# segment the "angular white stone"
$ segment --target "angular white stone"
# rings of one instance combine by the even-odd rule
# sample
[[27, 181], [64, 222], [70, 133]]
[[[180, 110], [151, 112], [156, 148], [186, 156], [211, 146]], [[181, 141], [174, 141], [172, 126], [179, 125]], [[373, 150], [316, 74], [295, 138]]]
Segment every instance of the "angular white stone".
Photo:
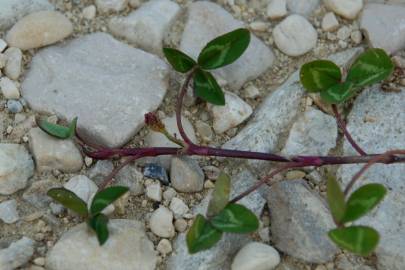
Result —
[[277, 46], [281, 51], [290, 56], [299, 56], [306, 53], [315, 47], [317, 40], [318, 35], [316, 31], [309, 21], [300, 15], [290, 15], [275, 27], [273, 31], [273, 35], [274, 41]]
[[159, 203], [162, 199], [162, 191], [160, 183], [155, 183], [148, 185], [146, 188], [146, 196], [151, 199], [155, 201], [159, 201]]
[[6, 76], [13, 80], [17, 80], [19, 77], [21, 73], [22, 63], [22, 53], [20, 49], [18, 48], [11, 47], [6, 50], [4, 54], [6, 55], [7, 61], [4, 70]]
[[339, 15], [347, 19], [355, 19], [361, 10], [363, 6], [363, 0], [323, 0], [324, 3], [327, 8]]
[[[223, 34], [244, 26], [242, 22], [234, 19], [231, 14], [217, 4], [206, 1], [198, 1], [190, 4], [188, 11], [188, 19], [186, 23], [184, 32], [181, 40], [180, 49], [192, 57], [196, 59], [202, 48], [211, 40]], [[216, 76], [225, 80], [232, 89], [238, 89], [247, 81], [256, 78], [269, 68], [273, 64], [274, 56], [270, 48], [269, 48], [255, 36], [251, 34], [251, 41], [249, 47], [237, 61], [228, 66], [219, 69], [214, 72]]]
[[109, 12], [117, 12], [123, 10], [127, 6], [128, 2], [128, 0], [96, 0], [95, 3], [99, 11], [104, 13]]
[[189, 210], [188, 206], [184, 203], [184, 201], [176, 197], [171, 200], [169, 208], [174, 213], [174, 217], [177, 219], [182, 218]]
[[10, 46], [19, 48], [25, 50], [42, 47], [51, 44], [55, 43], [69, 36], [73, 31], [73, 26], [69, 19], [67, 18], [61, 13], [53, 11], [38, 11], [40, 12], [33, 13], [19, 20], [9, 31], [6, 36], [7, 41]]
[[22, 93], [32, 109], [40, 111], [54, 112], [60, 118], [72, 119], [78, 117], [78, 128], [85, 138], [101, 144], [113, 147], [122, 145], [130, 139], [144, 124], [144, 114], [154, 110], [159, 106], [166, 92], [168, 68], [164, 62], [155, 56], [129, 46], [116, 40], [104, 33], [95, 33], [76, 39], [64, 46], [53, 46], [40, 51], [34, 57], [29, 71], [22, 85]]
[[278, 252], [274, 248], [269, 245], [264, 244], [259, 242], [251, 242], [240, 249], [234, 258], [231, 266], [231, 270], [271, 270], [275, 268], [280, 262], [280, 256]]
[[172, 221], [173, 223], [173, 215], [171, 211], [165, 207], [163, 205], [156, 210], [152, 213], [152, 214], [149, 222], [151, 230], [155, 235], [166, 238], [170, 238], [174, 236], [175, 232], [175, 230]]
[[302, 15], [307, 17], [312, 14], [315, 9], [319, 6], [320, 2], [320, 0], [287, 0], [287, 4], [288, 10], [292, 12], [293, 13]]
[[225, 100], [226, 102], [224, 106], [216, 106], [210, 105], [209, 107], [213, 115], [214, 120], [213, 127], [216, 133], [220, 134], [232, 128], [237, 126], [246, 120], [253, 112], [252, 107], [235, 94], [227, 91], [225, 91]]
[[0, 269], [9, 270], [16, 269], [22, 266], [28, 262], [34, 253], [34, 247], [35, 242], [27, 237], [22, 237], [21, 239], [10, 244], [9, 248], [1, 249], [0, 252]]
[[378, 48], [382, 48], [391, 54], [393, 54], [405, 48], [405, 6], [376, 4], [367, 4], [365, 7], [360, 19], [360, 28], [364, 31], [368, 41], [372, 47]]
[[339, 23], [334, 13], [333, 12], [329, 12], [323, 17], [321, 27], [322, 25], [322, 30], [327, 31], [325, 32], [330, 32], [334, 31], [339, 27]]
[[54, 8], [52, 4], [47, 0], [0, 0], [0, 30], [6, 30], [10, 27], [19, 19], [26, 15], [37, 11], [44, 10], [53, 10]]
[[75, 145], [72, 140], [63, 140], [57, 139], [47, 134], [38, 128], [32, 128], [29, 133], [29, 146], [35, 160], [38, 171], [42, 172], [44, 171], [59, 170], [63, 172], [70, 172], [70, 173], [78, 171], [83, 167], [83, 159], [80, 152]]
[[126, 17], [120, 17], [111, 19], [108, 26], [112, 34], [124, 38], [136, 46], [153, 53], [161, 54], [163, 45], [162, 44], [164, 36], [168, 32], [169, 28], [176, 18], [180, 11], [180, 6], [175, 2], [168, 0], [152, 0], [144, 4], [138, 9], [132, 12]]
[[[0, 220], [8, 224], [10, 224], [14, 223], [19, 220], [19, 215], [17, 209], [17, 204], [16, 200], [12, 199], [14, 200], [8, 200], [0, 203]], [[1, 262], [0, 265], [1, 267]]]
[[34, 171], [34, 163], [31, 157], [23, 145], [13, 144], [0, 144], [0, 194], [4, 195], [8, 195], [26, 187], [28, 179], [33, 175]]
[[271, 19], [278, 19], [284, 17], [286, 14], [287, 16], [287, 5], [286, 0], [271, 0], [267, 7], [267, 16]]
[[284, 149], [281, 151], [286, 155], [327, 155], [330, 150], [336, 146], [336, 141], [338, 133], [337, 126], [335, 118], [320, 111], [315, 109], [310, 109], [303, 114], [292, 127]]
[[6, 99], [19, 99], [20, 97], [20, 93], [17, 86], [16, 85], [13, 81], [6, 77], [4, 77], [0, 79], [0, 88], [3, 95]]
[[79, 224], [63, 234], [60, 240], [51, 249], [46, 256], [46, 270], [87, 270], [91, 269], [104, 270], [118, 269], [123, 270], [154, 270], [157, 263], [157, 258], [153, 244], [148, 238], [141, 223], [132, 220], [114, 219], [109, 221], [108, 225], [109, 233], [109, 238], [103, 246], [99, 245], [96, 235], [93, 231], [89, 229], [86, 223]]

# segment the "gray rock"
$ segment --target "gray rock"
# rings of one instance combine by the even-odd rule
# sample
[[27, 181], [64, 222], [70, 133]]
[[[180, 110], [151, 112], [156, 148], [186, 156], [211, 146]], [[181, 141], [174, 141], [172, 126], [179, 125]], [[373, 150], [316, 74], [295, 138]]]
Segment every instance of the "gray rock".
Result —
[[88, 171], [87, 176], [93, 180], [96, 184], [101, 184], [105, 177], [109, 175], [112, 171], [114, 167], [113, 163], [109, 160], [98, 160], [95, 165]]
[[327, 155], [330, 150], [336, 146], [336, 141], [338, 133], [337, 126], [335, 118], [316, 109], [310, 109], [303, 114], [293, 125], [282, 153], [288, 155]]
[[156, 182], [158, 183], [152, 183], [148, 185], [147, 184], [146, 191], [146, 196], [151, 199], [155, 201], [156, 201], [160, 202], [162, 199], [162, 189], [160, 183], [161, 182]]
[[17, 191], [26, 187], [28, 179], [33, 175], [34, 171], [34, 163], [31, 157], [23, 145], [13, 144], [6, 144], [2, 143], [4, 144], [0, 144], [0, 194], [7, 195], [11, 194]]
[[22, 85], [22, 94], [32, 109], [54, 113], [60, 118], [72, 119], [77, 116], [79, 118], [78, 127], [84, 137], [97, 143], [112, 147], [119, 146], [127, 142], [144, 124], [144, 114], [157, 108], [165, 95], [167, 86], [167, 65], [160, 59], [143, 51], [131, 47], [116, 40], [107, 34], [101, 33], [95, 33], [74, 40], [63, 46], [53, 46], [42, 50], [34, 56], [30, 69]]
[[165, 35], [166, 35], [171, 25], [177, 17], [180, 11], [180, 6], [175, 2], [168, 0], [153, 0], [144, 4], [139, 8], [132, 12], [126, 17], [120, 17], [111, 19], [108, 26], [113, 35], [124, 38], [135, 45], [143, 49], [154, 53], [161, 54], [163, 45], [162, 43]]
[[[168, 270], [187, 270], [192, 269], [198, 266], [198, 270], [219, 270], [230, 269], [232, 257], [235, 255], [240, 248], [251, 241], [248, 235], [236, 234], [223, 234], [222, 238], [215, 246], [208, 250], [190, 256], [185, 243], [185, 239], [186, 233], [180, 233], [174, 242], [173, 249], [173, 254], [168, 260], [166, 268]], [[258, 180], [248, 171], [244, 171], [232, 178], [231, 197], [235, 196], [243, 191]], [[256, 191], [241, 200], [239, 203], [244, 205], [251, 210], [258, 216], [261, 214], [265, 201], [261, 195]], [[196, 214], [201, 214], [205, 215], [210, 198], [210, 194], [198, 205], [192, 210]]]
[[23, 111], [23, 105], [17, 100], [8, 100], [7, 103], [7, 110], [11, 113], [15, 113], [13, 114], [19, 113]]
[[5, 30], [12, 26], [16, 21], [26, 15], [36, 11], [43, 10], [52, 10], [53, 6], [49, 2], [48, 0], [2, 0], [0, 3], [0, 30]]
[[113, 269], [128, 270], [151, 270], [155, 269], [157, 259], [152, 242], [148, 239], [143, 227], [139, 222], [130, 220], [116, 219], [118, 220], [111, 220], [108, 224], [110, 235], [106, 243], [102, 246], [99, 245], [97, 238], [93, 231], [89, 230], [86, 223], [79, 224], [62, 235], [61, 239], [52, 248], [47, 254], [46, 263], [46, 269], [51, 270], [69, 270], [73, 269], [80, 270], [96, 269], [101, 270], [109, 270]]
[[291, 180], [274, 184], [270, 189], [268, 196], [268, 203], [270, 211], [271, 231], [276, 248], [295, 258], [312, 263], [324, 263], [332, 260], [338, 250], [328, 237], [327, 232], [334, 227], [333, 220], [325, 203], [318, 195], [311, 191], [308, 185], [302, 180]]
[[144, 176], [152, 179], [156, 179], [160, 181], [162, 184], [167, 185], [169, 184], [169, 179], [166, 171], [165, 168], [162, 167], [156, 164], [146, 164], [146, 166], [144, 168]]
[[163, 206], [162, 206], [155, 210], [152, 214], [149, 223], [152, 232], [156, 235], [160, 237], [169, 238], [173, 237], [175, 234], [175, 229], [173, 223], [173, 214], [170, 210]]
[[24, 192], [23, 196], [22, 196], [24, 200], [33, 206], [39, 209], [45, 209], [49, 205], [52, 200], [47, 194], [47, 193], [49, 189], [59, 187], [59, 185], [55, 179], [48, 179], [46, 180], [34, 181], [30, 187]]
[[14, 223], [18, 221], [19, 219], [19, 215], [17, 209], [17, 204], [16, 200], [12, 199], [14, 200], [8, 200], [0, 203], [0, 219], [4, 222], [8, 224]]
[[143, 185], [142, 181], [143, 177], [142, 173], [133, 165], [129, 165], [120, 170], [120, 172], [115, 176], [116, 182], [115, 180], [116, 185], [119, 185], [129, 187], [130, 189], [131, 194], [136, 196], [142, 194], [144, 191]]
[[[223, 148], [265, 152], [273, 152], [277, 150], [277, 146], [280, 135], [286, 132], [298, 112], [299, 104], [304, 92], [299, 81], [299, 71], [297, 71], [281, 86], [274, 92], [267, 97], [265, 99], [246, 126], [232, 139], [223, 145]], [[358, 47], [338, 54], [332, 55], [329, 59], [335, 62], [339, 65], [344, 65], [356, 54], [361, 51]], [[267, 163], [256, 161], [250, 161], [249, 163], [256, 167]]]
[[189, 210], [188, 206], [185, 204], [183, 200], [175, 197], [176, 198], [172, 198], [172, 199], [169, 206], [170, 210], [173, 212], [174, 216], [176, 219], [183, 218], [183, 217]]
[[[199, 53], [206, 43], [220, 35], [238, 28], [243, 27], [243, 22], [234, 19], [230, 13], [218, 5], [207, 1], [198, 1], [193, 3], [189, 6], [188, 19], [186, 23], [180, 46], [181, 50], [196, 59]], [[274, 58], [272, 51], [262, 42], [252, 34], [250, 45], [243, 55], [234, 63], [226, 67], [219, 69], [214, 72], [217, 76], [225, 80], [232, 89], [238, 89], [247, 81], [258, 77], [272, 65]]]
[[251, 242], [240, 249], [234, 259], [231, 268], [233, 270], [271, 270], [275, 268], [280, 262], [280, 256], [278, 252], [272, 247], [268, 245], [258, 242]]
[[[356, 100], [353, 108], [348, 118], [348, 130], [359, 145], [369, 153], [382, 153], [388, 150], [405, 148], [405, 91], [403, 87], [399, 93], [381, 91], [378, 85], [364, 91]], [[402, 218], [405, 214], [405, 200], [402, 192], [405, 188], [405, 168], [404, 164], [386, 165], [379, 164], [372, 167], [363, 175], [362, 180], [355, 188], [366, 183], [381, 183], [389, 190], [386, 197], [375, 211], [358, 221], [360, 224], [374, 227], [381, 234], [381, 239], [376, 251], [379, 269], [401, 270], [405, 264], [405, 256], [402, 251], [405, 247], [405, 225]], [[340, 167], [338, 174], [344, 184], [348, 183], [356, 172], [360, 169], [362, 165], [348, 165]], [[346, 140], [343, 147], [345, 155], [352, 155], [356, 153]], [[373, 119], [365, 122], [366, 118]]]
[[24, 237], [19, 240], [10, 244], [9, 248], [1, 249], [0, 252], [0, 269], [5, 270], [11, 270], [16, 269], [21, 266], [22, 266], [28, 262], [34, 253], [34, 241], [26, 237]]
[[320, 4], [320, 0], [308, 0], [304, 1], [300, 0], [287, 0], [287, 4], [288, 10], [292, 13], [299, 14], [305, 16], [310, 16], [313, 12], [319, 5]]
[[367, 4], [365, 7], [360, 19], [360, 28], [364, 30], [367, 38], [371, 46], [377, 48], [382, 48], [389, 53], [393, 54], [405, 48], [405, 26], [405, 15], [404, 17], [405, 10], [404, 6], [391, 5], [377, 4]]
[[80, 170], [83, 165], [83, 159], [80, 152], [75, 145], [72, 140], [63, 140], [57, 139], [47, 134], [38, 128], [32, 128], [29, 133], [29, 144], [30, 150], [34, 157], [38, 171], [42, 172], [44, 171], [59, 170], [63, 172], [75, 172]]
[[204, 183], [204, 174], [202, 170], [198, 164], [198, 162], [191, 158], [184, 156], [186, 157], [174, 157], [172, 160], [170, 174], [171, 181], [172, 187], [178, 191], [188, 193], [197, 192], [202, 190]]

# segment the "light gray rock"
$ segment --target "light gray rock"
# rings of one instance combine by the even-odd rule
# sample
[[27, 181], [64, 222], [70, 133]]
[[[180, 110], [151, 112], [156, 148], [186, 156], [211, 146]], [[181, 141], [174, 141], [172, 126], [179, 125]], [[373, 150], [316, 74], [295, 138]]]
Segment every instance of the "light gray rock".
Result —
[[[378, 84], [360, 94], [356, 100], [353, 109], [349, 115], [347, 128], [359, 145], [369, 153], [382, 153], [388, 150], [405, 148], [405, 91], [403, 87], [399, 93], [380, 91]], [[372, 166], [363, 176], [361, 181], [355, 188], [366, 183], [381, 183], [388, 189], [388, 193], [377, 209], [359, 221], [360, 224], [374, 227], [381, 234], [381, 239], [376, 251], [379, 269], [401, 270], [405, 264], [405, 256], [402, 251], [405, 247], [405, 225], [402, 218], [405, 214], [405, 200], [402, 192], [405, 188], [405, 168], [404, 164], [390, 165], [379, 165]], [[340, 167], [338, 174], [344, 184], [348, 183], [356, 172], [360, 169], [362, 165], [348, 165]], [[345, 155], [357, 154], [346, 140], [343, 147]], [[372, 121], [365, 121], [366, 118], [373, 119]]]
[[52, 201], [52, 200], [47, 194], [48, 190], [52, 188], [60, 187], [58, 183], [58, 182], [51, 178], [51, 179], [40, 180], [38, 181], [34, 181], [31, 185], [24, 193], [22, 197], [23, 197], [24, 201], [39, 209], [44, 209], [49, 206], [49, 205]]
[[111, 19], [108, 26], [113, 35], [124, 38], [135, 45], [147, 51], [159, 54], [162, 54], [162, 42], [170, 27], [177, 17], [180, 11], [180, 6], [175, 2], [168, 0], [153, 0], [145, 3], [139, 8], [132, 12], [126, 17], [119, 17]]
[[162, 206], [153, 212], [150, 218], [149, 224], [152, 232], [156, 235], [160, 237], [169, 238], [173, 237], [175, 234], [175, 229], [173, 223], [173, 214], [170, 210], [163, 206]]
[[105, 177], [109, 175], [112, 171], [114, 167], [113, 163], [109, 160], [100, 160], [96, 162], [96, 164], [92, 167], [91, 167], [87, 174], [87, 176], [91, 179], [97, 184], [101, 184]]
[[29, 144], [30, 150], [35, 160], [37, 170], [41, 172], [46, 171], [50, 171], [55, 169], [64, 172], [75, 172], [80, 170], [83, 165], [83, 159], [80, 152], [75, 145], [72, 140], [63, 140], [57, 139], [47, 134], [38, 128], [32, 128], [29, 133]]
[[162, 199], [162, 189], [160, 183], [161, 182], [158, 182], [147, 185], [146, 190], [146, 196], [151, 199], [155, 201], [156, 201], [160, 202]]
[[175, 218], [178, 219], [183, 217], [189, 210], [188, 206], [184, 203], [184, 201], [176, 197], [172, 199], [169, 206], [170, 210], [173, 212]]
[[52, 10], [53, 6], [49, 2], [48, 0], [2, 0], [0, 3], [0, 30], [5, 30], [12, 26], [16, 21], [26, 15], [36, 11], [45, 10]]
[[336, 141], [338, 134], [337, 126], [335, 118], [316, 109], [310, 109], [301, 116], [298, 119], [293, 125], [282, 153], [288, 155], [327, 155], [330, 150], [336, 146]]
[[64, 183], [64, 188], [68, 189], [74, 193], [85, 202], [89, 202], [90, 200], [97, 191], [98, 188], [95, 183], [85, 176], [83, 175], [77, 175], [79, 176], [75, 176], [69, 180], [65, 185]]
[[[299, 104], [304, 92], [299, 81], [299, 71], [297, 71], [281, 86], [274, 92], [265, 98], [263, 102], [254, 114], [253, 118], [248, 123], [235, 137], [223, 145], [223, 148], [265, 152], [275, 152], [280, 135], [287, 131], [288, 128], [298, 112]], [[335, 62], [339, 65], [344, 65], [355, 55], [362, 50], [358, 48], [347, 50], [347, 51], [330, 56], [329, 59]], [[267, 163], [256, 161], [250, 161], [249, 163], [256, 167]]]
[[405, 16], [402, 15], [405, 13], [405, 7], [403, 6], [378, 4], [367, 4], [365, 7], [360, 19], [360, 28], [364, 30], [366, 36], [371, 46], [377, 48], [382, 48], [389, 53], [393, 54], [405, 48]]
[[286, 14], [287, 16], [287, 4], [286, 0], [271, 0], [268, 5], [267, 8], [267, 16], [271, 19], [278, 19], [284, 17]]
[[308, 0], [304, 1], [300, 0], [287, 0], [287, 4], [288, 10], [292, 13], [299, 14], [305, 16], [310, 16], [313, 12], [319, 5], [320, 4], [320, 0]]
[[101, 270], [109, 270], [113, 269], [128, 270], [152, 270], [156, 268], [157, 259], [153, 244], [148, 238], [142, 225], [138, 221], [117, 219], [118, 220], [111, 220], [108, 224], [110, 235], [106, 243], [102, 246], [99, 245], [97, 238], [94, 232], [88, 229], [87, 224], [83, 223], [76, 226], [63, 234], [61, 238], [47, 254], [46, 263], [46, 269], [51, 270], [69, 270], [73, 269], [80, 270], [96, 269]]
[[274, 184], [271, 188], [267, 198], [270, 211], [271, 228], [272, 238], [276, 248], [291, 256], [304, 261], [312, 263], [324, 263], [330, 261], [338, 251], [334, 244], [328, 239], [327, 232], [335, 226], [329, 211], [325, 203], [316, 193], [312, 192], [307, 184], [302, 180], [291, 180]]
[[280, 262], [280, 256], [278, 252], [272, 247], [268, 245], [258, 242], [251, 242], [240, 249], [234, 258], [231, 268], [233, 270], [271, 270], [275, 268]]
[[289, 16], [276, 26], [273, 31], [273, 35], [274, 41], [278, 48], [284, 53], [290, 56], [299, 56], [308, 52], [315, 47], [317, 40], [318, 35], [316, 31], [309, 21], [300, 15], [295, 14]]
[[0, 203], [0, 219], [4, 222], [8, 224], [11, 224], [17, 222], [19, 219], [19, 215], [17, 209], [17, 204], [16, 200], [12, 199], [14, 200], [8, 200]]
[[323, 0], [323, 2], [327, 8], [339, 15], [347, 19], [355, 19], [361, 10], [363, 6], [363, 0]]
[[[180, 147], [173, 142], [169, 140], [161, 133], [150, 130], [148, 134], [144, 140], [147, 146], [156, 147]], [[171, 135], [175, 135], [176, 137], [181, 138], [179, 131], [177, 127], [176, 116], [166, 117], [166, 118], [162, 119], [163, 124], [165, 125], [166, 129]], [[198, 141], [196, 137], [194, 129], [190, 121], [186, 118], [182, 116], [182, 124], [186, 134], [192, 142], [197, 143]], [[156, 163], [168, 170], [170, 168], [172, 156], [160, 156], [158, 157], [145, 159], [152, 163]]]
[[99, 11], [104, 13], [111, 12], [117, 12], [122, 10], [125, 9], [128, 3], [128, 0], [96, 0], [95, 3]]
[[111, 147], [119, 146], [127, 142], [144, 124], [144, 114], [154, 110], [159, 106], [166, 92], [168, 68], [162, 60], [155, 56], [129, 46], [116, 40], [106, 33], [95, 33], [74, 40], [63, 46], [53, 46], [40, 51], [34, 57], [29, 71], [22, 85], [22, 94], [33, 110], [51, 112], [61, 118], [72, 119], [78, 117], [78, 128], [86, 139]]
[[53, 11], [41, 11], [32, 13], [18, 21], [9, 31], [6, 36], [6, 40], [10, 46], [19, 48], [25, 50], [41, 47], [55, 43], [71, 35], [73, 31], [73, 25], [68, 18], [65, 17], [62, 13]]
[[216, 133], [220, 134], [232, 128], [236, 127], [247, 119], [251, 115], [253, 111], [251, 106], [235, 94], [227, 91], [225, 91], [225, 100], [226, 102], [224, 106], [209, 105], [209, 108], [212, 113], [213, 117], [213, 127]]
[[7, 77], [11, 79], [16, 80], [18, 79], [21, 73], [22, 65], [22, 51], [18, 48], [17, 48], [12, 47], [7, 49], [4, 53], [7, 59], [6, 65], [5, 66], [4, 71]]
[[7, 77], [2, 77], [0, 80], [0, 88], [4, 98], [9, 99], [16, 99], [20, 98], [20, 93], [18, 88], [16, 84], [11, 80]]
[[19, 240], [10, 244], [9, 248], [1, 249], [0, 252], [0, 269], [5, 270], [11, 270], [16, 269], [21, 266], [22, 266], [28, 262], [34, 253], [34, 241], [26, 237], [24, 237]]
[[116, 181], [116, 185], [119, 185], [129, 187], [131, 194], [136, 196], [142, 194], [144, 191], [142, 180], [143, 179], [143, 175], [136, 167], [132, 165], [129, 165], [120, 170], [120, 172], [115, 176]]
[[15, 113], [13, 114], [19, 113], [23, 111], [23, 106], [20, 101], [16, 100], [8, 100], [6, 105], [7, 109], [10, 113]]
[[172, 250], [172, 246], [170, 241], [166, 239], [162, 239], [158, 244], [156, 248], [162, 255], [165, 255], [171, 252]]
[[185, 156], [183, 157], [176, 157], [172, 158], [170, 174], [171, 181], [172, 187], [178, 191], [188, 193], [197, 192], [203, 190], [204, 180], [204, 174], [197, 161], [191, 158]]
[[327, 13], [326, 13], [322, 20], [322, 25], [321, 23], [322, 29], [323, 31], [330, 32], [334, 31], [339, 27], [339, 23], [334, 13], [333, 12], [329, 12]]
[[[222, 238], [215, 246], [208, 250], [190, 256], [185, 243], [186, 239], [185, 240], [186, 233], [180, 233], [174, 242], [173, 247], [173, 255], [168, 259], [167, 266], [167, 270], [187, 270], [192, 269], [198, 266], [198, 270], [219, 270], [230, 269], [232, 261], [232, 258], [240, 248], [251, 241], [248, 235], [236, 234], [223, 234]], [[244, 171], [232, 178], [232, 182], [231, 197], [235, 196], [245, 190], [258, 180], [248, 171]], [[265, 199], [256, 191], [241, 200], [240, 203], [248, 208], [258, 216], [260, 215], [265, 203]], [[209, 195], [198, 205], [193, 209], [193, 213], [205, 215], [211, 195]]]
[[[244, 26], [242, 22], [234, 19], [231, 14], [217, 4], [206, 1], [197, 1], [190, 5], [188, 11], [188, 19], [186, 23], [184, 32], [181, 40], [180, 49], [192, 57], [196, 59], [202, 48], [211, 40], [218, 36]], [[234, 63], [226, 67], [219, 69], [214, 72], [217, 76], [225, 80], [232, 89], [238, 89], [247, 81], [256, 78], [265, 71], [272, 65], [274, 58], [272, 51], [262, 42], [252, 34], [250, 44], [248, 48], [241, 57]]]
[[13, 144], [4, 144], [0, 144], [0, 194], [7, 195], [11, 194], [17, 191], [26, 187], [28, 179], [33, 175], [34, 171], [34, 163], [31, 157], [23, 145]]

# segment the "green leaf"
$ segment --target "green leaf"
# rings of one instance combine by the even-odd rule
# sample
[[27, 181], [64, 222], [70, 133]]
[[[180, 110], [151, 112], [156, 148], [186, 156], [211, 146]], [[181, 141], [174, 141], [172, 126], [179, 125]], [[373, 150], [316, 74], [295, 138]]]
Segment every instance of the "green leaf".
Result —
[[190, 254], [196, 253], [200, 251], [208, 249], [215, 245], [221, 238], [222, 232], [214, 228], [203, 216], [199, 214], [194, 221], [186, 236], [186, 240], [188, 249]]
[[121, 186], [112, 186], [114, 187], [109, 187], [99, 192], [94, 196], [90, 209], [90, 213], [93, 215], [100, 213], [101, 211], [120, 197], [127, 192], [128, 192], [129, 188]]
[[230, 64], [237, 60], [245, 51], [248, 47], [250, 42], [250, 34], [248, 30], [241, 28], [228, 33], [218, 37], [208, 43], [202, 50], [198, 58], [198, 63], [202, 69], [214, 69], [222, 67]]
[[386, 194], [387, 193], [386, 189], [383, 185], [379, 184], [368, 184], [361, 187], [352, 193], [347, 202], [347, 208], [342, 222], [348, 222], [356, 220], [362, 216], [363, 216], [372, 210], [375, 206], [379, 204]]
[[210, 201], [208, 206], [207, 215], [208, 217], [212, 217], [218, 214], [219, 213], [225, 208], [229, 201], [230, 192], [231, 188], [231, 182], [230, 178], [226, 173], [222, 172], [216, 181], [214, 190], [212, 194], [212, 197]]
[[349, 251], [363, 256], [367, 256], [374, 251], [379, 241], [379, 235], [377, 231], [370, 227], [362, 226], [352, 226], [350, 227], [339, 228], [329, 231], [328, 234], [332, 241], [341, 248]]
[[98, 214], [94, 216], [89, 220], [89, 226], [95, 231], [100, 245], [103, 245], [107, 240], [109, 236], [109, 233], [107, 225], [109, 220], [108, 221], [108, 217], [103, 214]]
[[206, 101], [215, 105], [225, 105], [225, 99], [224, 94], [221, 88], [211, 73], [200, 69], [197, 69], [194, 76], [194, 87], [196, 96], [201, 98]]
[[348, 99], [354, 94], [356, 89], [355, 89], [353, 84], [351, 83], [345, 82], [343, 83], [337, 84], [331, 87], [324, 91], [321, 91], [320, 94], [321, 98], [326, 102], [332, 104], [338, 104], [342, 103]]
[[168, 61], [176, 71], [183, 73], [186, 73], [192, 69], [196, 64], [196, 62], [190, 57], [184, 53], [178, 50], [170, 48], [163, 48], [163, 52], [165, 56]]
[[47, 195], [65, 207], [69, 209], [82, 216], [87, 216], [88, 214], [87, 204], [73, 192], [64, 188], [51, 188], [47, 193]]
[[369, 49], [358, 57], [350, 68], [346, 81], [354, 84], [358, 87], [362, 87], [373, 84], [379, 82], [388, 78], [394, 69], [394, 65], [392, 61], [385, 51], [381, 49]]
[[65, 127], [57, 124], [53, 124], [46, 121], [47, 120], [41, 119], [37, 120], [37, 124], [39, 128], [48, 134], [54, 137], [61, 139], [67, 139], [72, 137], [75, 133], [78, 118], [76, 116], [70, 124], [69, 127]]
[[211, 219], [211, 224], [216, 228], [224, 232], [239, 233], [249, 233], [254, 231], [258, 229], [259, 225], [258, 219], [257, 219], [256, 215], [249, 210], [245, 206], [237, 204], [228, 204], [219, 214]]
[[340, 83], [341, 77], [341, 72], [339, 67], [334, 63], [330, 61], [326, 60], [317, 60], [305, 64], [301, 67], [300, 74], [300, 80], [305, 89], [309, 92], [318, 92], [326, 90], [331, 87], [335, 85]]
[[333, 217], [336, 222], [341, 222], [341, 221], [345, 214], [346, 205], [345, 204], [345, 197], [338, 182], [337, 182], [335, 177], [333, 175], [329, 175], [327, 181], [327, 198], [329, 206], [330, 209]]

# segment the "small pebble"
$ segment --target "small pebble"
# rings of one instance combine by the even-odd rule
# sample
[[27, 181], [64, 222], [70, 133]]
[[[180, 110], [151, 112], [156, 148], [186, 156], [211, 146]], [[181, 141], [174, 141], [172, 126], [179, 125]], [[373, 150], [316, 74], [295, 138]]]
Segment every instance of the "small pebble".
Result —
[[96, 7], [94, 5], [90, 5], [90, 6], [85, 7], [82, 12], [83, 17], [88, 20], [91, 20], [95, 18], [96, 14]]
[[188, 224], [186, 220], [184, 219], [177, 219], [175, 222], [174, 226], [175, 226], [176, 231], [181, 232], [182, 232], [186, 231]]
[[254, 99], [260, 96], [260, 92], [259, 90], [256, 86], [252, 85], [251, 85], [247, 87], [246, 88], [244, 92], [245, 94], [246, 99], [247, 98], [249, 98]]
[[336, 30], [339, 27], [339, 23], [334, 13], [332, 12], [326, 13], [322, 20], [322, 29], [327, 32], [331, 32]]
[[348, 39], [350, 37], [351, 33], [351, 32], [350, 28], [346, 26], [342, 26], [337, 32], [337, 38], [344, 41]]
[[17, 80], [19, 77], [21, 73], [22, 63], [22, 51], [18, 48], [11, 47], [6, 50], [4, 54], [6, 55], [7, 59], [7, 61], [4, 70], [6, 76], [13, 80]]
[[175, 197], [177, 193], [173, 188], [169, 187], [168, 189], [163, 192], [163, 196], [164, 200], [168, 201], [169, 202]]
[[7, 103], [7, 108], [9, 112], [14, 113], [19, 113], [23, 111], [23, 105], [17, 100], [8, 100]]
[[170, 238], [174, 236], [175, 234], [175, 230], [172, 222], [173, 220], [173, 214], [170, 210], [163, 206], [162, 206], [155, 210], [152, 214], [150, 220], [150, 226], [151, 230], [155, 235], [166, 238]]
[[246, 245], [240, 249], [234, 258], [231, 267], [232, 270], [249, 270], [266, 269], [271, 270], [275, 268], [280, 262], [280, 256], [278, 252], [274, 248], [269, 245], [257, 242], [251, 242]]
[[356, 44], [356, 45], [361, 43], [363, 39], [363, 37], [361, 31], [357, 30], [356, 30], [352, 32], [350, 36], [352, 41]]
[[43, 257], [39, 257], [35, 259], [34, 258], [34, 262], [33, 260], [34, 264], [35, 264], [39, 266], [44, 266], [45, 264], [45, 258]]
[[162, 239], [158, 244], [156, 250], [162, 254], [162, 255], [166, 255], [172, 252], [172, 246], [170, 241], [166, 239]]
[[250, 23], [249, 27], [254, 31], [261, 32], [265, 32], [268, 28], [268, 24], [264, 22], [259, 21], [255, 21], [251, 23]]
[[162, 199], [162, 191], [160, 183], [153, 183], [151, 184], [146, 186], [146, 196], [151, 199], [155, 201], [156, 201], [160, 202]]
[[3, 95], [6, 99], [19, 99], [20, 97], [20, 93], [18, 88], [15, 82], [6, 77], [4, 77], [0, 79], [0, 88]]
[[171, 201], [169, 208], [173, 212], [176, 219], [182, 218], [189, 210], [188, 206], [184, 203], [184, 201], [178, 198], [173, 198]]
[[163, 167], [156, 164], [146, 164], [144, 170], [144, 176], [152, 179], [156, 179], [160, 181], [161, 183], [165, 185], [169, 185], [169, 179], [166, 171]]
[[19, 215], [17, 209], [17, 204], [16, 200], [12, 199], [14, 200], [8, 200], [1, 203], [0, 204], [0, 220], [8, 224], [11, 224], [17, 222], [19, 219]]
[[2, 39], [0, 39], [0, 53], [4, 51], [6, 49], [7, 45], [7, 43]]
[[287, 15], [287, 5], [286, 0], [271, 0], [267, 7], [267, 15], [271, 20], [279, 19]]

